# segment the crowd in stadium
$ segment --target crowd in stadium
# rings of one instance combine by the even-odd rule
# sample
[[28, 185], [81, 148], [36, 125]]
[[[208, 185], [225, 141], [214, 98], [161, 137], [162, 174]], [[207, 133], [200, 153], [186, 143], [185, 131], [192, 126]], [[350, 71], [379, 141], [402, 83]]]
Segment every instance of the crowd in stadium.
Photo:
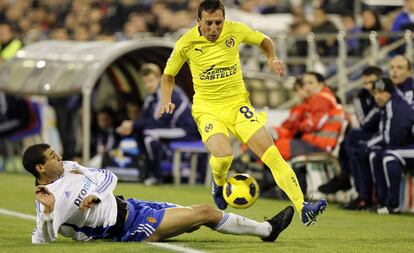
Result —
[[[25, 44], [44, 39], [52, 39], [65, 40], [70, 39], [83, 41], [92, 40], [118, 40], [140, 38], [150, 35], [160, 36], [193, 26], [196, 22], [195, 15], [199, 0], [145, 0], [141, 1], [127, 0], [118, 1], [112, 0], [99, 1], [95, 0], [75, 0], [71, 1], [57, 0], [35, 0], [31, 1], [19, 0], [10, 1], [4, 0], [0, 2], [0, 22], [10, 24], [15, 33]], [[291, 31], [295, 34], [304, 34], [310, 31], [317, 33], [323, 33], [334, 32], [342, 29], [348, 32], [369, 31], [397, 31], [404, 28], [397, 27], [406, 17], [400, 13], [400, 8], [363, 7], [362, 13], [353, 14], [353, 1], [331, 1], [327, 0], [311, 1], [296, 1], [274, 0], [265, 1], [251, 0], [229, 0], [224, 2], [233, 8], [237, 8], [250, 13], [272, 14], [279, 13], [290, 13], [294, 16]], [[333, 23], [328, 20], [325, 13], [341, 15], [343, 22]], [[407, 1], [406, 13], [414, 13], [413, 1]]]
[[[103, 40], [119, 41], [156, 36], [160, 37], [193, 27], [196, 23], [196, 11], [200, 0], [75, 0], [71, 1], [59, 0], [0, 0], [0, 64], [12, 58], [16, 52], [26, 45], [45, 39], [86, 41]], [[361, 128], [369, 123], [374, 124], [374, 128], [364, 129], [363, 137], [350, 128], [341, 147], [340, 158], [342, 173], [320, 188], [321, 192], [330, 193], [351, 188], [349, 179], [352, 175], [358, 196], [344, 207], [354, 210], [365, 210], [374, 206], [379, 213], [398, 213], [400, 176], [404, 167], [413, 166], [410, 156], [398, 155], [397, 148], [411, 150], [413, 133], [408, 131], [413, 121], [403, 119], [394, 125], [390, 123], [393, 110], [407, 110], [407, 115], [414, 114], [408, 105], [412, 105], [414, 90], [411, 60], [401, 55], [395, 56], [399, 51], [392, 55], [391, 69], [387, 75], [391, 79], [383, 80], [381, 85], [374, 82], [383, 76], [380, 68], [366, 68], [361, 79], [375, 87], [364, 90], [355, 109]], [[147, 166], [154, 169], [144, 172], [142, 180], [148, 184], [163, 183], [161, 161], [165, 156], [162, 152], [166, 151], [159, 140], [200, 140], [197, 129], [191, 117], [191, 104], [181, 90], [175, 91], [176, 106], [182, 104], [182, 110], [178, 110], [169, 120], [174, 119], [174, 124], [156, 121], [154, 115], [159, 98], [156, 94], [162, 71], [151, 65], [142, 68], [140, 72], [148, 93], [143, 105], [139, 106], [133, 102], [126, 106], [123, 119], [113, 108], [102, 107], [96, 113], [92, 154], [106, 154], [118, 146], [123, 136], [133, 135], [138, 136], [138, 148], [145, 151]], [[253, 0], [229, 0], [223, 2], [230, 8], [235, 8], [252, 13], [268, 14], [291, 13], [293, 21], [285, 32], [301, 37], [310, 33], [335, 33], [342, 29], [349, 34], [374, 31], [381, 32], [396, 32], [414, 29], [414, 0], [405, 0], [405, 7], [372, 7], [363, 5], [360, 13], [354, 14], [353, 1], [337, 1], [321, 0], [317, 1]], [[286, 160], [311, 152], [329, 152], [336, 142], [341, 130], [343, 120], [348, 120], [346, 115], [335, 95], [326, 85], [324, 76], [314, 72], [305, 72], [300, 68], [300, 77], [293, 88], [300, 96], [302, 88], [306, 90], [302, 98], [306, 105], [292, 108], [290, 119], [280, 127], [274, 127], [274, 141]], [[1, 137], [27, 127], [31, 110], [24, 98], [0, 94], [0, 108], [10, 108], [1, 111]], [[370, 46], [369, 39], [347, 39], [348, 55], [359, 56]], [[317, 53], [321, 56], [337, 56], [336, 41], [328, 39], [317, 43]], [[389, 98], [400, 106], [396, 109], [392, 107], [379, 108], [374, 104], [381, 100], [381, 94], [374, 95], [370, 89], [391, 94]], [[289, 51], [289, 55], [305, 57], [308, 53], [307, 41], [299, 40]], [[65, 109], [80, 106], [79, 97], [70, 97], [61, 102], [51, 100], [51, 105]], [[379, 146], [368, 141], [378, 133], [386, 138]], [[72, 150], [62, 154], [65, 159], [75, 159], [80, 155], [78, 151]], [[164, 136], [150, 130], [156, 128], [171, 129], [177, 129]], [[391, 42], [393, 37], [380, 37], [380, 46]], [[390, 131], [405, 132], [405, 138], [388, 135]], [[376, 111], [375, 123], [366, 122], [372, 110]], [[326, 102], [325, 111], [329, 119], [320, 111], [321, 101]], [[331, 139], [322, 136], [322, 132], [336, 133]], [[375, 80], [365, 81], [364, 77], [376, 76]], [[337, 19], [332, 20], [328, 14], [334, 14]], [[374, 189], [376, 197], [372, 198]], [[374, 181], [377, 188], [372, 187]]]

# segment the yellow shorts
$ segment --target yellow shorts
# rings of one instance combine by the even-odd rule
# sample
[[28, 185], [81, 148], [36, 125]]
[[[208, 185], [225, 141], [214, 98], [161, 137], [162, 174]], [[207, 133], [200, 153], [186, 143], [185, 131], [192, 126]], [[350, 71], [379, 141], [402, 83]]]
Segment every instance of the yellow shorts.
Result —
[[246, 143], [252, 136], [257, 131], [266, 124], [267, 117], [264, 112], [256, 113], [248, 98], [248, 93], [235, 98], [220, 101], [220, 103], [214, 101], [214, 103], [205, 100], [199, 101], [201, 100], [194, 101], [192, 108], [192, 114], [196, 122], [204, 144], [208, 139], [211, 136], [218, 133], [222, 133], [229, 137], [229, 131], [243, 143]]

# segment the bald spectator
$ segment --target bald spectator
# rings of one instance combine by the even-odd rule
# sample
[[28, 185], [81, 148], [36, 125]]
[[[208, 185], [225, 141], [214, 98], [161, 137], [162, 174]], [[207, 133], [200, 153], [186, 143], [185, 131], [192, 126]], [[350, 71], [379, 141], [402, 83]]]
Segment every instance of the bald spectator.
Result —
[[411, 70], [412, 68], [410, 60], [404, 56], [398, 55], [391, 60], [390, 64], [391, 66], [389, 74], [390, 78], [394, 84], [397, 88], [397, 92], [399, 92], [405, 99], [409, 104], [414, 104], [414, 81], [411, 75]]

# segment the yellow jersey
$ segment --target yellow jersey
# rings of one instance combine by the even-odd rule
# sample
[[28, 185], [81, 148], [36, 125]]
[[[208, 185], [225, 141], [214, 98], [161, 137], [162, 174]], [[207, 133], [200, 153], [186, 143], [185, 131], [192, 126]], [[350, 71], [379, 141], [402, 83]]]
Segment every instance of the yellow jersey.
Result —
[[246, 25], [238, 22], [225, 21], [219, 38], [214, 42], [208, 41], [199, 31], [197, 26], [194, 27], [181, 37], [177, 42], [164, 70], [164, 74], [174, 76], [176, 76], [184, 63], [187, 62], [191, 70], [195, 93], [194, 100], [219, 100], [228, 98], [247, 92], [242, 78], [242, 74], [238, 48], [241, 43], [245, 43], [253, 45], [260, 45], [266, 35], [252, 29]]

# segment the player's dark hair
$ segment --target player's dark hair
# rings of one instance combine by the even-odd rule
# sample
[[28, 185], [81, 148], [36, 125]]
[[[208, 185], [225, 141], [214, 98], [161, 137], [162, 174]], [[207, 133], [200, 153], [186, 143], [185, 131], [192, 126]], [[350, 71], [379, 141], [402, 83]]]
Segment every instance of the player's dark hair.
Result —
[[22, 162], [25, 169], [27, 171], [33, 175], [37, 180], [40, 176], [37, 170], [36, 169], [36, 165], [45, 163], [45, 157], [44, 153], [49, 147], [50, 149], [50, 145], [43, 143], [39, 144], [36, 144], [31, 146], [26, 149], [23, 155]]
[[325, 83], [325, 79], [323, 75], [317, 72], [311, 71], [307, 72], [306, 71], [305, 75], [311, 75], [315, 77], [319, 83]]
[[104, 107], [98, 111], [98, 114], [102, 114], [100, 113], [107, 114], [113, 121], [116, 117], [116, 115], [114, 111], [111, 107]]
[[205, 11], [208, 13], [212, 13], [218, 10], [222, 10], [223, 14], [224, 17], [225, 15], [225, 9], [223, 3], [219, 0], [205, 0], [200, 3], [197, 14], [197, 15], [200, 20], [202, 16], [202, 12]]
[[363, 76], [376, 75], [374, 76], [380, 77], [384, 74], [383, 73], [382, 69], [376, 66], [369, 66], [363, 70], [362, 75]]

